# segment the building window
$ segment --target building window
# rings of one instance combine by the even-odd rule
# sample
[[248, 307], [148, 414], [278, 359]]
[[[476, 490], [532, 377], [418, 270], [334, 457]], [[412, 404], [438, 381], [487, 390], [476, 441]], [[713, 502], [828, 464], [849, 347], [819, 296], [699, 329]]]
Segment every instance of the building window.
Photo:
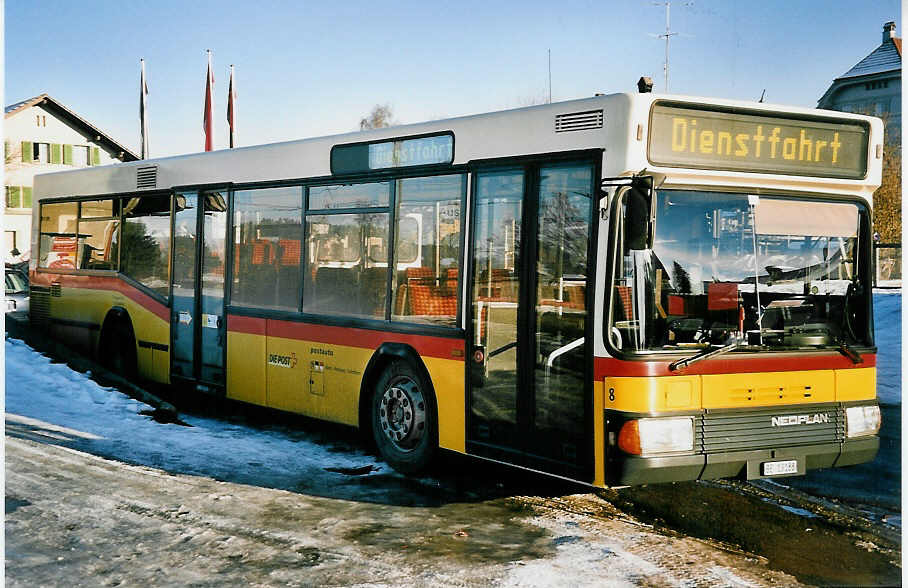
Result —
[[36, 126], [41, 127], [46, 127], [46, 116], [44, 115], [36, 115]]
[[32, 161], [40, 163], [49, 163], [50, 144], [46, 143], [33, 143], [33, 156]]
[[31, 208], [32, 204], [32, 188], [29, 186], [5, 186], [5, 203], [7, 209], [16, 209]]
[[89, 165], [90, 157], [88, 146], [72, 146], [72, 165], [78, 167], [85, 167]]
[[865, 83], [865, 90], [868, 91], [879, 89], [883, 89], [888, 88], [888, 80], [880, 80], [878, 81], [869, 82]]

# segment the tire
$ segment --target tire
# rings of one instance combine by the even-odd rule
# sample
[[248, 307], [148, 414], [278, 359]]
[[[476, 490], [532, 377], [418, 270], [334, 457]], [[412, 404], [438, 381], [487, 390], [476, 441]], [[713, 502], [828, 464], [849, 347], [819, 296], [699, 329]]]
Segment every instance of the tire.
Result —
[[105, 342], [102, 346], [102, 351], [101, 363], [111, 371], [129, 380], [133, 380], [137, 374], [137, 361], [135, 347], [135, 339], [131, 325], [119, 320], [106, 330]]
[[397, 471], [407, 474], [419, 473], [427, 469], [437, 453], [438, 438], [437, 411], [430, 387], [418, 372], [406, 362], [396, 361], [386, 368], [374, 389], [371, 404], [371, 421], [374, 440], [382, 458]]

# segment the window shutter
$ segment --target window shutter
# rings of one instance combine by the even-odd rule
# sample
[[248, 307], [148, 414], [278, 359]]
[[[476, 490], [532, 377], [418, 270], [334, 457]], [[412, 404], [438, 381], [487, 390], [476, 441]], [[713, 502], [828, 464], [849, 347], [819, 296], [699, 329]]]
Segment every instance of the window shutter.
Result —
[[68, 165], [72, 165], [73, 161], [73, 146], [68, 144], [63, 144], [63, 164]]
[[58, 164], [62, 163], [62, 144], [50, 144], [50, 164]]
[[22, 208], [32, 208], [32, 186], [26, 186], [22, 188]]
[[100, 147], [92, 147], [91, 160], [91, 165], [100, 165]]
[[21, 158], [23, 162], [32, 162], [34, 158], [33, 153], [33, 149], [32, 142], [28, 141], [21, 141]]
[[21, 190], [19, 186], [9, 186], [9, 192], [7, 202], [7, 208], [20, 208], [20, 198]]

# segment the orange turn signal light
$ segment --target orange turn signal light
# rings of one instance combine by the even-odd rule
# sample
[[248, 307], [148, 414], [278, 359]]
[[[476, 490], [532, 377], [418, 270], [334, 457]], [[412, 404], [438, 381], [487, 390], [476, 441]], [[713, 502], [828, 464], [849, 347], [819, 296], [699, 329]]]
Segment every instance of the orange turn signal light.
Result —
[[618, 437], [618, 447], [627, 454], [638, 455], [642, 453], [639, 428], [639, 421], [635, 420], [630, 420], [625, 423], [620, 430]]

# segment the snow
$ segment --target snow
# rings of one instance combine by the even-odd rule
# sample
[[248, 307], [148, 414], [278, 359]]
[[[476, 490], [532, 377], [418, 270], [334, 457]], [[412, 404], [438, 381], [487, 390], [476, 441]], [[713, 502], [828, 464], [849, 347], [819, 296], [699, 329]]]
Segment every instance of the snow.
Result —
[[[111, 388], [102, 387], [85, 374], [79, 373], [36, 352], [20, 340], [6, 339], [6, 424], [17, 423], [50, 440], [108, 458], [165, 469], [169, 472], [208, 476], [216, 479], [324, 494], [329, 487], [333, 497], [383, 501], [384, 490], [364, 488], [362, 477], [397, 476], [389, 467], [351, 445], [343, 447], [326, 446], [318, 442], [317, 435], [286, 427], [255, 428], [247, 424], [181, 414], [181, 419], [190, 426], [159, 423], [141, 413], [152, 408]], [[326, 468], [363, 468], [372, 464], [375, 468], [366, 476], [353, 477], [326, 471]]]
[[878, 397], [881, 404], [900, 405], [901, 399], [901, 304], [902, 298], [900, 290], [889, 291], [885, 290], [876, 290], [874, 294], [874, 312], [875, 342], [878, 349], [877, 363], [878, 373], [877, 381], [878, 391]]

